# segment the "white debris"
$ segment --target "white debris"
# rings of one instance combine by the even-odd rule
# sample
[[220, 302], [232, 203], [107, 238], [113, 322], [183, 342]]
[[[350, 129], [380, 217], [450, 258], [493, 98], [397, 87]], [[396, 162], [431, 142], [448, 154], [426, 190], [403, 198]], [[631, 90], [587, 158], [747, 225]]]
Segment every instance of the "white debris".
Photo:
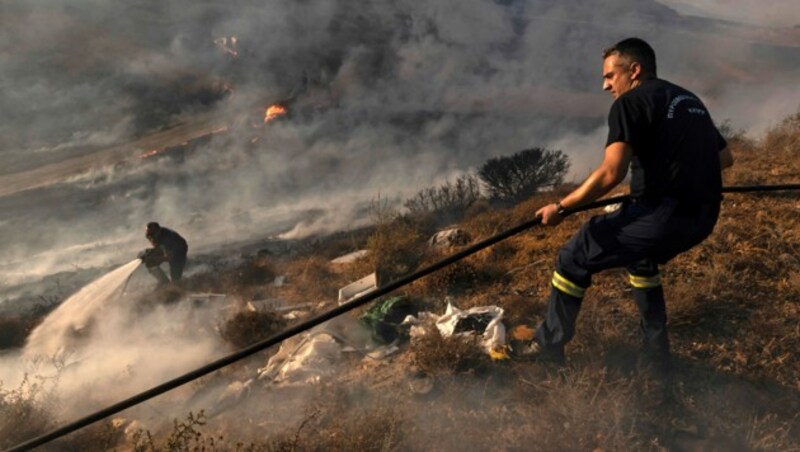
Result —
[[365, 249], [361, 250], [358, 250], [336, 258], [331, 261], [331, 263], [336, 264], [349, 264], [353, 263], [358, 260], [367, 256], [370, 254], [370, 250]]
[[465, 231], [459, 228], [453, 228], [446, 230], [440, 231], [433, 235], [428, 241], [428, 246], [436, 248], [441, 248], [467, 245], [471, 239]]
[[338, 303], [341, 305], [360, 296], [362, 296], [378, 288], [378, 277], [376, 272], [375, 272], [358, 280], [340, 289], [338, 296]]
[[408, 316], [402, 323], [412, 325], [409, 333], [412, 338], [427, 334], [425, 325], [433, 321], [443, 337], [449, 337], [455, 335], [463, 335], [478, 334], [481, 338], [481, 346], [489, 354], [505, 345], [506, 341], [505, 325], [501, 322], [504, 310], [496, 306], [486, 306], [474, 307], [467, 310], [462, 310], [448, 303], [445, 313], [441, 316], [428, 312], [422, 312], [416, 317]]
[[315, 384], [335, 373], [341, 360], [341, 354], [349, 349], [365, 355], [374, 350], [377, 356], [386, 356], [393, 352], [390, 348], [378, 351], [375, 343], [372, 339], [370, 330], [353, 318], [343, 316], [329, 320], [303, 335], [294, 337], [283, 342], [278, 352], [270, 358], [266, 366], [258, 370], [259, 379], [283, 385], [296, 385]]

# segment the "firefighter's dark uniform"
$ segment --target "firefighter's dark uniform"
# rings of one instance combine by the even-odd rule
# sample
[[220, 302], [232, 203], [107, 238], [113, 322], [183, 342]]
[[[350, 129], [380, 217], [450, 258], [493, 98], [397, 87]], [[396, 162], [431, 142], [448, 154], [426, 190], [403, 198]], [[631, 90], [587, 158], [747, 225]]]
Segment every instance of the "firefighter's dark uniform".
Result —
[[164, 284], [170, 282], [158, 265], [165, 260], [169, 263], [170, 271], [170, 277], [173, 283], [180, 280], [186, 263], [188, 250], [188, 245], [185, 239], [176, 232], [168, 228], [160, 227], [159, 232], [156, 236], [148, 235], [147, 237], [153, 245], [156, 253], [162, 253], [163, 259], [153, 259], [147, 263], [148, 271], [158, 279], [160, 284]]
[[721, 198], [721, 172], [719, 153], [726, 145], [701, 101], [687, 90], [660, 79], [651, 79], [620, 96], [612, 105], [609, 115], [609, 133], [607, 143], [622, 142], [630, 144], [633, 150], [631, 166], [631, 200], [613, 213], [592, 217], [559, 252], [552, 280], [552, 289], [545, 320], [537, 330], [536, 341], [548, 352], [562, 357], [564, 346], [573, 336], [575, 324], [585, 292], [590, 285], [592, 275], [602, 270], [617, 267], [627, 267], [634, 298], [641, 315], [640, 326], [646, 350], [660, 354], [668, 354], [669, 348], [666, 326], [666, 309], [658, 266], [699, 243], [711, 233], [717, 220]]

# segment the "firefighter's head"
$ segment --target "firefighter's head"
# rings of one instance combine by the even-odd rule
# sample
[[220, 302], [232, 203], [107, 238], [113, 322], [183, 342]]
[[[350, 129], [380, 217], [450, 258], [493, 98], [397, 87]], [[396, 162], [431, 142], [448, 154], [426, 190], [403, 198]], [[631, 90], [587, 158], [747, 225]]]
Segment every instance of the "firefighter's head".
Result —
[[156, 240], [159, 236], [161, 232], [161, 228], [158, 222], [149, 222], [146, 226], [146, 238], [152, 242]]
[[640, 85], [642, 81], [656, 77], [656, 58], [655, 53], [651, 46], [643, 40], [638, 38], [628, 38], [603, 51], [604, 60], [602, 73], [603, 79], [603, 89], [610, 92], [615, 99], [630, 90]]

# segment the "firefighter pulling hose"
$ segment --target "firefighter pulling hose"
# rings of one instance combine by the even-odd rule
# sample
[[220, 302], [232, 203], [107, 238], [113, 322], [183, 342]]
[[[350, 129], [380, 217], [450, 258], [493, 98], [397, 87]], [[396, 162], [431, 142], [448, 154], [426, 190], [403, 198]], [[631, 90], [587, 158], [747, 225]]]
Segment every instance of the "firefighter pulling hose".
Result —
[[640, 314], [640, 327], [644, 357], [661, 370], [669, 369], [669, 349], [666, 308], [658, 267], [700, 243], [711, 234], [718, 219], [722, 197], [721, 170], [733, 165], [733, 158], [725, 140], [716, 128], [706, 107], [692, 92], [657, 77], [655, 52], [647, 42], [637, 38], [628, 38], [605, 50], [602, 73], [604, 90], [609, 91], [615, 100], [608, 115], [609, 130], [603, 162], [580, 186], [557, 203], [542, 207], [536, 213], [544, 225], [558, 225], [562, 220], [564, 209], [579, 207], [602, 197], [624, 180], [630, 167], [632, 173], [630, 198], [616, 212], [592, 217], [558, 253], [546, 315], [531, 342], [511, 348], [519, 356], [535, 360], [564, 361], [564, 347], [574, 336], [577, 317], [586, 291], [590, 287], [593, 275], [603, 270], [622, 267], [627, 269], [634, 299]]

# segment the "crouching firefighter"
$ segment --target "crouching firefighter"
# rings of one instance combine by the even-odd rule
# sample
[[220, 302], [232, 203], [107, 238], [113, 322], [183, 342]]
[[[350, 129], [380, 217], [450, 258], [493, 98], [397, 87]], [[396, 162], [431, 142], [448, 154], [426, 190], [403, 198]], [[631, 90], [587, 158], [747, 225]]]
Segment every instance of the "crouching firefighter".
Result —
[[630, 201], [614, 212], [591, 218], [559, 252], [551, 282], [552, 288], [544, 321], [540, 324], [532, 342], [518, 346], [514, 352], [528, 359], [563, 361], [565, 345], [574, 337], [576, 320], [585, 294], [591, 283], [593, 274], [609, 268], [626, 267], [634, 299], [640, 314], [640, 327], [645, 355], [650, 363], [662, 369], [668, 369], [669, 351], [666, 311], [659, 266], [703, 241], [712, 232], [718, 217], [721, 199], [721, 170], [733, 164], [733, 159], [725, 141], [713, 123], [706, 107], [693, 93], [657, 77], [655, 53], [648, 43], [636, 38], [629, 38], [604, 51], [603, 88], [615, 98], [608, 117], [609, 131], [603, 162], [580, 186], [557, 203], [542, 207], [536, 213], [545, 225], [555, 226], [561, 222], [564, 209], [576, 208], [598, 199], [624, 180], [630, 166], [632, 172]]
[[[149, 222], [146, 227], [146, 237], [153, 246], [140, 252], [138, 257], [142, 260], [148, 270], [158, 281], [160, 285], [167, 285], [171, 280], [174, 285], [181, 280], [187, 257], [188, 247], [186, 240], [176, 232], [155, 222]], [[170, 270], [170, 279], [159, 266], [168, 261]]]

